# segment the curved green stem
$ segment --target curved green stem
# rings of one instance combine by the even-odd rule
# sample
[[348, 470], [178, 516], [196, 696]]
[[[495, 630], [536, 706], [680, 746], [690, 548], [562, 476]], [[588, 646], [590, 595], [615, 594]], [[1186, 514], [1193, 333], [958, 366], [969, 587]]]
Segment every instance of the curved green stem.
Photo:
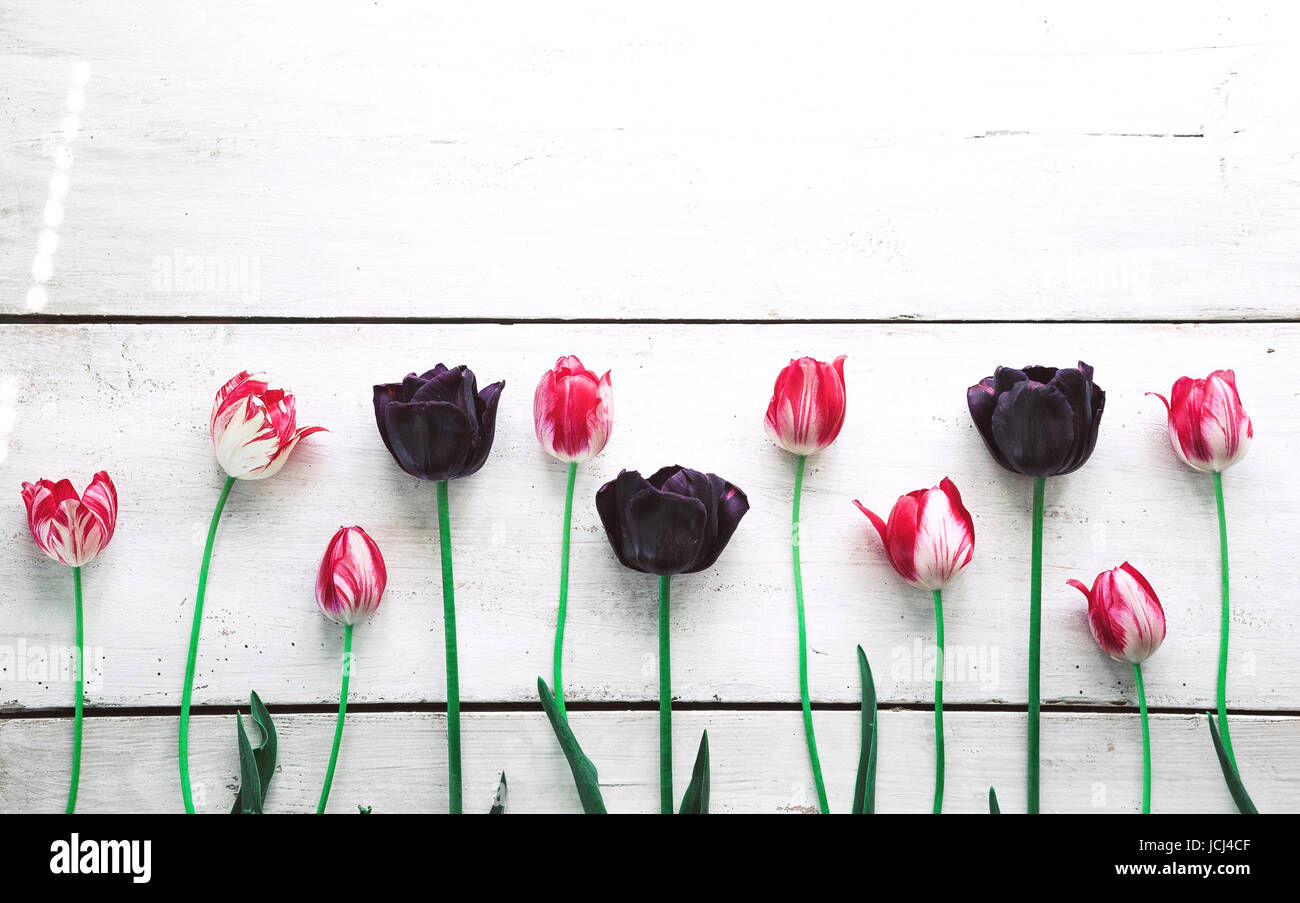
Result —
[[802, 455], [797, 457], [792, 513], [792, 554], [798, 626], [800, 690], [805, 733], [820, 813], [829, 814], [828, 801], [815, 738], [809, 691], [807, 638], [800, 554], [800, 508], [802, 485], [807, 457]]
[[560, 717], [567, 721], [561, 678], [563, 638], [566, 619], [569, 575], [570, 541], [573, 501], [577, 469], [577, 462], [569, 462], [565, 502], [561, 557], [560, 589], [553, 659], [553, 674], [554, 696]]
[[228, 475], [211, 519], [202, 561], [197, 591], [181, 705], [179, 740], [179, 765], [182, 795], [186, 813], [191, 814], [195, 813], [190, 784], [188, 748], [189, 719], [193, 684], [206, 588], [217, 527], [229, 494], [235, 482], [235, 478]]
[[935, 609], [937, 644], [935, 684], [935, 726], [936, 748], [936, 768], [933, 807], [933, 814], [941, 814], [944, 785], [945, 760], [944, 751], [943, 706], [944, 642], [941, 590], [932, 590]]
[[658, 620], [659, 642], [660, 714], [660, 768], [661, 814], [674, 814], [672, 757], [671, 677], [670, 658], [669, 625], [670, 576], [659, 577], [659, 616]]
[[1143, 803], [1142, 810], [1143, 814], [1150, 814], [1151, 788], [1151, 762], [1150, 739], [1148, 713], [1146, 701], [1141, 667], [1139, 663], [1133, 664], [1140, 710], [1143, 744]]
[[75, 708], [71, 779], [66, 810], [66, 814], [74, 814], [79, 783], [83, 727], [84, 656], [83, 639], [83, 612], [81, 567], [73, 567], [76, 632], [75, 659]]
[[1040, 724], [1040, 674], [1042, 557], [1045, 477], [1034, 477], [1033, 518], [1031, 556], [1031, 580], [1028, 689], [1028, 770], [1027, 781], [1028, 813], [1038, 815], [1040, 808], [1039, 792]]
[[462, 814], [461, 750], [460, 733], [460, 711], [454, 593], [448, 498], [448, 484], [446, 480], [436, 482], [441, 555], [447, 689], [447, 713], [449, 792], [449, 814]]
[[353, 661], [351, 652], [353, 635], [353, 624], [346, 624], [345, 629], [340, 702], [332, 748], [326, 775], [316, 814], [323, 814], [325, 811], [336, 767], [344, 725], [347, 705], [350, 676]]
[[1213, 475], [1216, 498], [1217, 515], [1220, 539], [1221, 569], [1221, 619], [1220, 642], [1217, 679], [1217, 702], [1219, 730], [1226, 753], [1235, 770], [1237, 765], [1229, 731], [1226, 700], [1227, 668], [1230, 616], [1229, 566], [1226, 516], [1221, 473], [1216, 471]]

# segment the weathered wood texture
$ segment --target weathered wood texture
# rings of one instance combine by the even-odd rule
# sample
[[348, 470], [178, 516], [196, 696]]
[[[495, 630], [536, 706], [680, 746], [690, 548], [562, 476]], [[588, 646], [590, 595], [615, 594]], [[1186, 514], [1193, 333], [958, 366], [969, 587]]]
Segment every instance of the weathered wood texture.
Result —
[[6, 708], [68, 706], [71, 685], [43, 677], [35, 651], [71, 642], [71, 576], [32, 544], [18, 494], [20, 480], [108, 469], [120, 487], [121, 519], [111, 547], [85, 571], [87, 642], [103, 651], [103, 674], [88, 694], [92, 706], [178, 705], [202, 539], [222, 480], [206, 431], [212, 393], [230, 373], [263, 366], [297, 395], [301, 422], [332, 430], [305, 440], [284, 470], [271, 480], [236, 485], [220, 527], [208, 595], [195, 695], [196, 704], [241, 704], [255, 688], [271, 703], [326, 703], [336, 698], [341, 635], [314, 607], [313, 576], [326, 542], [340, 524], [360, 523], [376, 537], [388, 560], [390, 589], [378, 615], [357, 630], [356, 701], [419, 702], [445, 698], [435, 493], [395, 467], [374, 429], [370, 386], [443, 361], [472, 363], [483, 380], [507, 379], [492, 456], [481, 472], [450, 487], [463, 698], [481, 702], [534, 700], [536, 676], [549, 674], [556, 601], [564, 468], [541, 453], [533, 433], [531, 398], [537, 376], [561, 353], [579, 352], [593, 368], [612, 368], [617, 422], [606, 453], [581, 469], [576, 504], [565, 680], [570, 699], [645, 702], [657, 698], [654, 578], [623, 569], [611, 554], [592, 503], [595, 489], [625, 466], [649, 471], [676, 462], [720, 473], [747, 491], [752, 507], [715, 569], [673, 581], [674, 692], [683, 700], [787, 703], [798, 698], [789, 519], [794, 460], [767, 441], [760, 424], [776, 371], [793, 353], [847, 354], [849, 416], [836, 445], [814, 460], [805, 483], [802, 534], [814, 697], [842, 703], [859, 699], [854, 645], [867, 648], [885, 702], [925, 702], [931, 698], [932, 603], [893, 574], [854, 498], [885, 512], [900, 493], [952, 476], [976, 518], [976, 560], [945, 594], [950, 703], [1025, 702], [1030, 481], [998, 469], [969, 421], [964, 390], [999, 363], [1090, 361], [1109, 396], [1096, 454], [1082, 471], [1049, 481], [1045, 540], [1043, 694], [1048, 703], [1132, 704], [1132, 674], [1100, 653], [1087, 630], [1083, 597], [1065, 584], [1130, 559], [1151, 579], [1168, 610], [1169, 638], [1146, 670], [1151, 705], [1203, 709], [1213, 697], [1219, 616], [1218, 549], [1211, 480], [1177, 462], [1164, 432], [1164, 406], [1144, 390], [1167, 391], [1174, 377], [1233, 363], [1258, 434], [1252, 453], [1225, 478], [1233, 556], [1232, 707], [1284, 711], [1296, 708], [1300, 632], [1294, 559], [1283, 551], [1300, 541], [1292, 473], [1299, 447], [1300, 326], [904, 325], [900, 326], [130, 326], [3, 326], [3, 378], [13, 411], [0, 520], [7, 551], [0, 559], [0, 639], [16, 661], [0, 673], [0, 703]]
[[[906, 6], [843, 4], [791, 10], [782, 4], [665, 2], [636, 9], [593, 2], [539, 5], [232, 3], [208, 6], [153, 0], [126, 5], [17, 0], [0, 16], [0, 313], [22, 313], [55, 167], [71, 167], [43, 311], [58, 315], [768, 318], [1246, 318], [1296, 315], [1300, 270], [1294, 209], [1300, 196], [1299, 124], [1292, 88], [1300, 79], [1297, 9], [1278, 3], [1096, 3], [1074, 8], [1002, 0], [925, 16]], [[64, 133], [70, 72], [77, 61], [91, 66], [76, 129]]]
[[[701, 730], [709, 730], [712, 771], [711, 812], [810, 812], [816, 809], [799, 712], [690, 712], [674, 716], [675, 790], [684, 792]], [[355, 812], [357, 804], [373, 806], [376, 813], [444, 811], [446, 802], [445, 725], [441, 714], [350, 713], [328, 811]], [[1140, 727], [1136, 714], [1048, 714], [1043, 717], [1043, 812], [1139, 812], [1142, 776]], [[507, 771], [511, 812], [581, 812], [573, 783], [544, 715], [539, 712], [468, 713], [463, 722], [466, 812], [487, 811], [500, 769]], [[173, 719], [105, 717], [88, 721], [78, 811], [180, 812]], [[1024, 811], [1024, 713], [947, 712], [945, 812], [987, 812], [987, 786], [995, 785], [1005, 812]], [[603, 795], [611, 813], [658, 811], [657, 718], [656, 712], [572, 712], [574, 729], [599, 770]], [[1156, 715], [1152, 717], [1153, 812], [1234, 812], [1213, 754], [1205, 716]], [[0, 811], [60, 811], [66, 798], [67, 762], [58, 756], [12, 755], [8, 750], [65, 750], [72, 735], [67, 719], [0, 720]], [[929, 812], [933, 785], [933, 726], [929, 713], [886, 711], [880, 715], [878, 812]], [[1261, 811], [1300, 810], [1300, 787], [1291, 771], [1300, 722], [1292, 717], [1241, 716], [1233, 720], [1233, 735], [1244, 778]], [[314, 812], [332, 740], [333, 715], [279, 715], [280, 764], [267, 799], [268, 812]], [[234, 716], [206, 716], [194, 719], [192, 772], [199, 812], [227, 812], [238, 782]], [[851, 804], [860, 730], [857, 713], [833, 710], [815, 716], [832, 811], [846, 812]]]

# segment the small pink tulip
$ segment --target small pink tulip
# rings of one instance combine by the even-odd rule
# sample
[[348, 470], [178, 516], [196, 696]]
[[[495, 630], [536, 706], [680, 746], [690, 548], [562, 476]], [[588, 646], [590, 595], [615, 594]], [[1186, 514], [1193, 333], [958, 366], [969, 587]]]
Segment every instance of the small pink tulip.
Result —
[[1135, 567], [1126, 562], [1120, 566], [1099, 574], [1090, 589], [1080, 581], [1071, 579], [1067, 582], [1084, 594], [1088, 601], [1089, 624], [1094, 637], [1103, 650], [1114, 660], [1140, 664], [1157, 650], [1165, 637], [1166, 627], [1163, 609], [1151, 585]]
[[297, 427], [294, 395], [282, 390], [271, 390], [265, 374], [242, 371], [223, 386], [217, 393], [210, 419], [210, 432], [219, 463], [229, 476], [239, 479], [260, 480], [274, 475], [281, 469], [298, 442], [312, 433], [323, 431], [323, 427]]
[[30, 530], [39, 548], [48, 556], [68, 566], [79, 567], [93, 560], [108, 544], [114, 534], [117, 512], [117, 496], [114, 484], [106, 472], [97, 472], [84, 493], [79, 497], [70, 480], [62, 479], [58, 483], [43, 478], [35, 483], [23, 483], [21, 492], [27, 511]]
[[846, 410], [846, 396], [843, 369], [845, 356], [841, 355], [829, 364], [807, 357], [792, 360], [778, 375], [764, 421], [766, 432], [773, 442], [795, 455], [804, 456], [823, 450], [835, 440], [843, 426]]
[[899, 498], [891, 511], [887, 522], [855, 500], [854, 504], [869, 518], [879, 534], [890, 562], [899, 575], [915, 586], [933, 591], [942, 589], [972, 560], [974, 544], [973, 518], [963, 504], [955, 484], [945, 476], [938, 487], [913, 491]]
[[360, 526], [340, 527], [331, 539], [320, 566], [316, 582], [316, 598], [321, 611], [330, 619], [341, 625], [352, 625], [366, 619], [377, 610], [386, 586], [386, 567], [378, 546]]
[[577, 356], [569, 355], [558, 360], [554, 368], [544, 373], [535, 391], [534, 412], [536, 434], [543, 449], [558, 460], [567, 463], [587, 461], [600, 453], [608, 442], [612, 429], [612, 385], [608, 371], [599, 380], [594, 372], [585, 368]]
[[1168, 414], [1168, 433], [1174, 450], [1180, 459], [1196, 470], [1204, 472], [1222, 472], [1244, 457], [1253, 438], [1253, 424], [1241, 405], [1233, 370], [1218, 370], [1201, 380], [1182, 376], [1175, 382], [1168, 399], [1158, 393], [1153, 393], [1165, 403]]

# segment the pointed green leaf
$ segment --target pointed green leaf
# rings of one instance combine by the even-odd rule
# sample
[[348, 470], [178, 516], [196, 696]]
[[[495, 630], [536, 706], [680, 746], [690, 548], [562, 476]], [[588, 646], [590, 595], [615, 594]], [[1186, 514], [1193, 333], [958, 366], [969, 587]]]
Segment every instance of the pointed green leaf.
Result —
[[368, 815], [372, 814], [373, 808], [372, 806], [363, 806], [358, 803], [358, 813], [364, 815]]
[[863, 693], [863, 700], [861, 713], [862, 727], [861, 747], [852, 814], [873, 814], [876, 777], [877, 753], [877, 700], [872, 673], [863, 648], [859, 645], [857, 649]]
[[1212, 739], [1227, 786], [1241, 814], [1259, 814], [1247, 792], [1236, 768], [1232, 763], [1222, 742], [1221, 735], [1213, 713], [1207, 713]]
[[1000, 809], [994, 788], [990, 785], [988, 797], [989, 807], [990, 814], [1001, 814]]
[[[253, 759], [258, 780], [258, 789], [257, 812], [261, 812], [264, 805], [270, 782], [274, 774], [277, 756], [278, 740], [275, 728], [269, 712], [256, 692], [250, 692], [250, 709], [251, 717], [261, 730], [262, 740], [258, 747], [249, 749]], [[240, 814], [242, 806], [243, 788], [247, 782], [242, 778], [243, 764], [243, 744], [249, 743], [241, 722], [239, 729], [241, 733], [241, 790], [232, 807], [231, 814]]]
[[505, 814], [508, 798], [508, 786], [505, 772], [503, 771], [500, 776], [499, 782], [489, 814], [494, 815]]
[[691, 780], [683, 797], [679, 814], [709, 814], [710, 772], [708, 736], [706, 731], [704, 731], [694, 767]]
[[258, 773], [257, 764], [240, 714], [237, 712], [237, 725], [241, 783], [234, 814], [262, 814], [260, 779]]
[[538, 689], [541, 702], [571, 769], [585, 814], [607, 814], [600, 792], [597, 771], [594, 765], [582, 751], [566, 719], [560, 716], [552, 692], [543, 680], [538, 677]]

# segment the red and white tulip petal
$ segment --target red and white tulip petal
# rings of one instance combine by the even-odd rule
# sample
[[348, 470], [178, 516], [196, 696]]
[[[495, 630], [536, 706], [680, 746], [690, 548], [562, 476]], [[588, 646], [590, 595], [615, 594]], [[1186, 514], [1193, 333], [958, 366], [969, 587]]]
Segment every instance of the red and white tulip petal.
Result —
[[342, 625], [352, 625], [367, 618], [377, 610], [386, 586], [387, 575], [384, 560], [377, 545], [361, 527], [342, 527], [331, 539], [317, 575], [316, 596], [321, 611], [332, 620]]
[[38, 547], [48, 556], [66, 565], [77, 567], [90, 563], [108, 544], [115, 529], [117, 506], [116, 490], [106, 472], [98, 472], [82, 499], [78, 495], [69, 480], [62, 480], [57, 483], [43, 479], [34, 484], [24, 482], [22, 492], [28, 514], [29, 528]]
[[808, 357], [792, 360], [778, 375], [764, 420], [765, 431], [774, 443], [794, 454], [802, 456], [822, 450], [831, 444], [841, 431], [845, 417], [846, 399], [843, 372], [844, 355], [829, 364]]

